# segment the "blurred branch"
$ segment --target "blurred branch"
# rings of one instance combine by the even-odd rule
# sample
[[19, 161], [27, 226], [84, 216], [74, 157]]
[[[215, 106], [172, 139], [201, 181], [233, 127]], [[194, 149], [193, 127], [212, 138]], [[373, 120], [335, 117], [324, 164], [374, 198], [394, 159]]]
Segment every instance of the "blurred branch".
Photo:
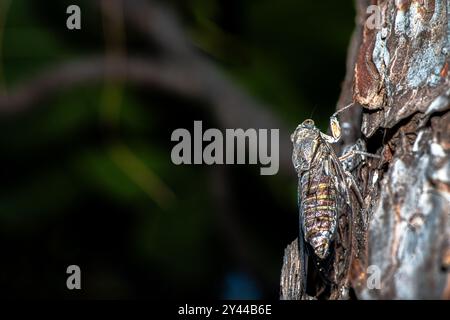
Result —
[[[183, 57], [191, 59], [196, 55], [192, 49], [190, 42], [185, 34], [181, 25], [173, 10], [154, 1], [134, 0], [122, 1], [124, 0], [112, 0], [115, 2], [121, 2], [124, 12], [124, 17], [135, 30], [147, 36], [150, 41], [157, 44], [165, 53], [173, 58], [179, 59]], [[101, 4], [101, 1], [97, 4]]]
[[[269, 107], [252, 98], [225, 76], [221, 70], [193, 48], [173, 12], [169, 9], [152, 1], [131, 0], [133, 1], [122, 1], [126, 21], [137, 30], [147, 35], [151, 42], [156, 42], [165, 53], [164, 58], [156, 62], [148, 59], [108, 57], [84, 58], [80, 61], [64, 64], [47, 71], [12, 90], [11, 95], [0, 95], [0, 114], [15, 113], [26, 110], [43, 99], [60, 91], [77, 85], [108, 79], [112, 81], [125, 81], [158, 88], [179, 94], [199, 98], [208, 103], [223, 128], [279, 128], [281, 137], [280, 144], [280, 172], [286, 175], [292, 175], [289, 136], [291, 130], [286, 128], [282, 122], [271, 112]], [[100, 9], [104, 7], [99, 0]], [[114, 20], [114, 15], [109, 16]]]
[[127, 81], [136, 84], [160, 88], [184, 95], [198, 95], [200, 91], [199, 87], [186, 71], [173, 65], [169, 65], [135, 57], [124, 58], [116, 57], [88, 57], [78, 61], [74, 61], [57, 66], [49, 70], [42, 71], [42, 73], [35, 77], [20, 85], [8, 94], [0, 95], [0, 113], [5, 114], [11, 114], [28, 110], [34, 105], [46, 98], [68, 88], [83, 84], [102, 81], [106, 78], [115, 81]]
[[3, 40], [5, 28], [7, 14], [9, 9], [10, 4], [10, 0], [6, 0], [1, 2], [0, 5], [0, 93], [5, 91], [4, 77], [3, 58]]
[[[116, 166], [121, 169], [124, 174], [147, 194], [160, 208], [165, 209], [169, 208], [176, 198], [174, 193], [166, 183], [120, 138], [116, 137], [117, 141], [107, 149]], [[106, 59], [108, 59], [107, 65], [114, 65], [114, 59], [119, 58], [123, 59], [126, 54], [125, 39], [125, 34], [123, 16], [123, 9], [120, 1], [101, 0], [102, 17], [106, 46]], [[118, 126], [120, 117], [123, 97], [123, 89], [124, 85], [123, 81], [115, 81], [105, 76], [105, 85], [103, 91], [103, 98], [100, 106], [102, 118], [108, 125]]]
[[[123, 9], [120, 1], [101, 0], [103, 32], [105, 43], [106, 58], [123, 58], [126, 54], [126, 49], [125, 45], [126, 41], [125, 28], [123, 17]], [[124, 83], [121, 81], [113, 81], [109, 78], [105, 78], [102, 101], [100, 106], [101, 120], [110, 126], [116, 126], [119, 124], [120, 114], [122, 104]]]
[[249, 128], [279, 128], [281, 137], [280, 144], [280, 172], [286, 175], [293, 175], [291, 164], [290, 143], [289, 136], [292, 130], [285, 127], [284, 123], [272, 112], [272, 108], [251, 97], [224, 75], [220, 69], [197, 51], [190, 42], [173, 10], [155, 1], [131, 0], [122, 2], [125, 18], [131, 26], [143, 34], [148, 36], [149, 41], [158, 45], [164, 52], [167, 59], [172, 60], [190, 69], [192, 79], [198, 82], [202, 89], [202, 98], [210, 104], [217, 118], [223, 127], [230, 128], [236, 127]]

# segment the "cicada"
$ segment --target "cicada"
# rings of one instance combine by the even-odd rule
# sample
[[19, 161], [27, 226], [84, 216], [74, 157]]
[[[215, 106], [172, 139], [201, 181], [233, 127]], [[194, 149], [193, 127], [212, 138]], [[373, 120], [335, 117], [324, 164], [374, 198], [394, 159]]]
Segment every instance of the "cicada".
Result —
[[299, 125], [291, 136], [293, 147], [292, 161], [298, 177], [299, 236], [298, 240], [301, 269], [301, 294], [318, 298], [331, 298], [335, 299], [344, 298], [348, 295], [348, 275], [352, 258], [352, 224], [355, 207], [355, 196], [357, 204], [362, 206], [362, 197], [350, 171], [355, 165], [355, 156], [374, 156], [356, 147], [350, 149], [339, 158], [331, 146], [341, 139], [341, 129], [336, 115], [351, 106], [351, 104], [335, 113], [330, 119], [331, 136], [322, 132], [315, 126], [313, 119], [308, 119]]

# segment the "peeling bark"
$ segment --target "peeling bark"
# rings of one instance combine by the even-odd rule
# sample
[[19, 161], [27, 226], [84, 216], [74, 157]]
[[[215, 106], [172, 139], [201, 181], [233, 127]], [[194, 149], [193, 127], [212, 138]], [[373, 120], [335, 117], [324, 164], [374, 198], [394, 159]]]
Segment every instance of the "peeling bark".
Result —
[[[338, 108], [353, 100], [360, 107], [361, 117], [344, 116], [344, 144], [348, 145], [361, 136], [366, 140], [370, 152], [379, 154], [383, 159], [366, 161], [356, 176], [364, 198], [361, 223], [354, 222], [355, 234], [355, 255], [349, 278], [357, 299], [450, 299], [450, 111], [450, 86], [448, 70], [450, 43], [450, 0], [389, 0], [371, 1], [363, 0], [357, 2], [357, 26], [349, 53], [347, 74]], [[301, 267], [295, 259], [294, 244], [286, 249], [281, 282], [281, 299], [298, 299], [295, 289], [295, 274]], [[367, 6], [377, 4], [381, 10], [383, 24], [381, 28], [371, 30], [365, 25]], [[377, 289], [367, 285], [374, 270], [380, 271], [380, 285]], [[345, 127], [358, 129], [346, 132]]]

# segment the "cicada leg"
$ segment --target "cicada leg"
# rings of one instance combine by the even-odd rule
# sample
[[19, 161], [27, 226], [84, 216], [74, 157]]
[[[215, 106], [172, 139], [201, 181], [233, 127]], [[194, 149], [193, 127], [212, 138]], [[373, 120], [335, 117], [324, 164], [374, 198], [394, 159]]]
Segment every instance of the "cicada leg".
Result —
[[367, 152], [356, 150], [352, 150], [340, 157], [339, 158], [340, 161], [343, 161], [348, 159], [357, 155], [360, 155], [374, 158], [378, 159], [382, 158], [379, 155], [373, 154]]
[[353, 176], [350, 172], [346, 171], [345, 172], [347, 180], [347, 184], [349, 188], [353, 189], [354, 192], [356, 196], [361, 207], [363, 206], [364, 202], [364, 201], [358, 186]]
[[[358, 140], [358, 142], [354, 145], [349, 148], [350, 150], [338, 158], [341, 163], [345, 173], [348, 187], [353, 189], [356, 196], [361, 206], [363, 205], [363, 198], [360, 191], [358, 186], [351, 172], [353, 170], [363, 161], [363, 158], [359, 159], [355, 159], [356, 156], [362, 156], [375, 158], [380, 160], [380, 156], [366, 152], [365, 149], [365, 145], [362, 140]], [[362, 148], [363, 150], [358, 150], [358, 148]]]

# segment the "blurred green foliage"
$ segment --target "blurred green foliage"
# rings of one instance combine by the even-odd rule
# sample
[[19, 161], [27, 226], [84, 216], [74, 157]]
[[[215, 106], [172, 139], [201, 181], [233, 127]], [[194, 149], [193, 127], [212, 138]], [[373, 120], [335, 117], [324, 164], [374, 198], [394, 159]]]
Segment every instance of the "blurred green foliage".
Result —
[[[62, 297], [113, 298], [136, 297], [173, 298], [187, 295], [201, 297], [222, 297], [227, 275], [234, 272], [244, 272], [254, 281], [262, 297], [277, 298], [278, 280], [284, 246], [296, 237], [296, 181], [290, 177], [260, 177], [256, 167], [232, 167], [226, 169], [229, 198], [225, 200], [215, 196], [211, 181], [215, 168], [202, 166], [174, 166], [170, 160], [170, 133], [179, 126], [191, 129], [193, 120], [203, 119], [210, 127], [218, 126], [206, 107], [199, 101], [118, 83], [114, 85], [100, 83], [72, 88], [42, 102], [26, 112], [12, 117], [0, 117], [1, 182], [0, 189], [0, 239], [7, 248], [0, 272], [0, 285], [10, 297]], [[292, 128], [315, 109], [314, 116], [324, 130], [337, 100], [345, 70], [345, 54], [353, 26], [353, 6], [351, 1], [244, 0], [171, 1], [193, 42], [202, 53], [251, 95], [273, 107], [272, 112]], [[100, 13], [91, 1], [62, 1], [45, 3], [28, 0], [1, 1], [2, 30], [0, 86], [11, 90], [27, 79], [55, 65], [91, 54], [105, 52], [104, 32]], [[65, 268], [70, 264], [79, 264], [86, 275], [83, 293], [65, 291]], [[65, 7], [76, 2], [82, 9], [82, 31], [65, 30]], [[127, 52], [152, 56], [152, 49], [127, 26]], [[219, 211], [230, 206], [231, 225], [227, 228]], [[108, 107], [117, 107], [117, 119], [108, 119]], [[235, 237], [246, 243], [246, 249], [233, 247]]]

